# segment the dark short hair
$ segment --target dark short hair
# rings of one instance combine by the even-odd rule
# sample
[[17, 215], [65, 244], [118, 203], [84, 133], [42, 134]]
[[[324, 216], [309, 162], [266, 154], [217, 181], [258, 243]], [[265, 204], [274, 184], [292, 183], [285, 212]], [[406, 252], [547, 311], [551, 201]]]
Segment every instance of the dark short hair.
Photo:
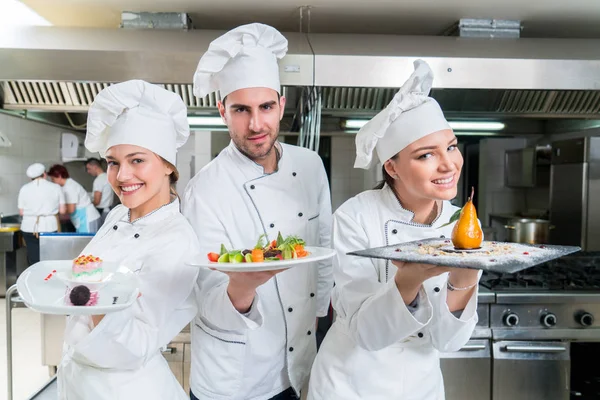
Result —
[[100, 160], [96, 158], [88, 158], [85, 164], [88, 165], [92, 165], [97, 166], [101, 168], [102, 168], [102, 164]]
[[68, 171], [65, 166], [58, 164], [54, 164], [49, 170], [47, 174], [52, 177], [59, 178], [68, 179], [70, 176]]
[[[222, 100], [221, 102], [223, 105], [225, 107], [227, 96], [225, 96]], [[278, 91], [277, 93], [278, 97], [278, 101], [280, 101], [281, 95]]]

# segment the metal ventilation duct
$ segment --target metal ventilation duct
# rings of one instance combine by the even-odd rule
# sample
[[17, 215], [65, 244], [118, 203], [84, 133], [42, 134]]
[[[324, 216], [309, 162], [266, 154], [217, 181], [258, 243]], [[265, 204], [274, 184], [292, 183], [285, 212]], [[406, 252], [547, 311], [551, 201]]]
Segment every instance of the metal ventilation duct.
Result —
[[[435, 76], [433, 95], [449, 114], [541, 117], [598, 118], [600, 97], [600, 40], [580, 39], [493, 39], [446, 37], [418, 37], [383, 35], [319, 34], [284, 33], [289, 40], [289, 52], [280, 63], [281, 81], [288, 95], [289, 109], [293, 109], [303, 87], [320, 86], [323, 114], [356, 115], [372, 115], [383, 108], [412, 71], [414, 58], [423, 58], [432, 66]], [[85, 112], [98, 91], [110, 83], [131, 79], [142, 79], [159, 84], [179, 94], [192, 111], [213, 112], [219, 98], [213, 95], [199, 100], [193, 96], [191, 82], [198, 60], [213, 39], [224, 31], [196, 30], [182, 31], [122, 29], [83, 29], [44, 27], [27, 27], [0, 31], [0, 76], [4, 109]]]

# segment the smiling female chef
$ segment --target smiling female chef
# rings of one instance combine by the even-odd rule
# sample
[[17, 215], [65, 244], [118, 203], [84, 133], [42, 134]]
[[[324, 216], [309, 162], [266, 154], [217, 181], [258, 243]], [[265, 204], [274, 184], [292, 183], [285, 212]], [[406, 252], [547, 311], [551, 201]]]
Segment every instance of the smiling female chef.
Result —
[[416, 60], [415, 71], [386, 108], [361, 129], [356, 138], [357, 152], [355, 167], [368, 168], [374, 149], [384, 168], [385, 183], [382, 188], [364, 192], [347, 201], [334, 214], [334, 245], [338, 253], [338, 262], [334, 269], [335, 286], [333, 296], [333, 304], [338, 317], [325, 338], [312, 369], [309, 387], [309, 400], [399, 399], [404, 400], [439, 400], [445, 398], [438, 352], [456, 351], [467, 342], [477, 321], [477, 285], [480, 271], [448, 268], [422, 264], [392, 263], [380, 260], [347, 256], [347, 252], [444, 235], [450, 237], [452, 226], [442, 227], [457, 209], [448, 201], [456, 196], [456, 188], [463, 162], [454, 135], [436, 101], [427, 97], [433, 80], [432, 72], [425, 62]]
[[122, 203], [110, 212], [105, 223], [83, 252], [125, 265], [138, 275], [142, 295], [130, 308], [102, 316], [72, 316], [68, 319], [65, 337], [65, 350], [58, 374], [59, 399], [113, 400], [122, 399], [188, 399], [161, 353], [161, 348], [171, 341], [195, 315], [196, 308], [190, 296], [196, 283], [198, 269], [184, 266], [184, 261], [197, 248], [197, 239], [193, 230], [179, 210], [179, 201], [171, 186], [179, 179], [176, 167], [176, 150], [185, 143], [189, 135], [186, 107], [180, 97], [157, 86], [137, 80], [109, 86], [98, 94], [89, 110], [87, 134], [85, 144], [89, 151], [98, 152], [108, 160], [108, 180]]

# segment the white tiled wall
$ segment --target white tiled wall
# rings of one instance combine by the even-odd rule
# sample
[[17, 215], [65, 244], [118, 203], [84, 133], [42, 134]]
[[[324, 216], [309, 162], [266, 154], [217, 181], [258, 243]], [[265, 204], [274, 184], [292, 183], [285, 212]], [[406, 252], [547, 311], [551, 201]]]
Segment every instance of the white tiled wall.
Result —
[[47, 168], [53, 164], [60, 163], [60, 141], [62, 132], [69, 132], [67, 130], [0, 113], [0, 130], [12, 143], [12, 147], [0, 147], [0, 211], [5, 215], [18, 214], [17, 201], [18, 193], [21, 187], [30, 180], [25, 175], [26, 167], [35, 162], [41, 162]]

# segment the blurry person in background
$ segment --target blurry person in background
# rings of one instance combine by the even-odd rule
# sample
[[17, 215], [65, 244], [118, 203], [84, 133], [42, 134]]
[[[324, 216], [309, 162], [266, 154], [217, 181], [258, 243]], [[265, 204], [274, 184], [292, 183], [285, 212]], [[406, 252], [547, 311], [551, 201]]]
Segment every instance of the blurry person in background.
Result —
[[87, 173], [95, 178], [93, 184], [93, 197], [92, 202], [101, 216], [100, 226], [102, 225], [113, 204], [114, 194], [109, 182], [107, 174], [103, 168], [100, 160], [96, 158], [91, 158], [86, 161], [86, 169]]
[[66, 212], [65, 197], [60, 186], [46, 180], [46, 174], [44, 165], [35, 162], [26, 169], [26, 176], [32, 180], [20, 189], [18, 197], [18, 203], [19, 213], [22, 217], [21, 228], [22, 234], [26, 244], [28, 261], [29, 266], [39, 261], [39, 232], [58, 232], [60, 226], [58, 218], [59, 213], [64, 215]]
[[67, 212], [73, 225], [78, 233], [96, 233], [100, 226], [100, 214], [93, 205], [86, 190], [77, 182], [72, 179], [64, 166], [59, 164], [54, 164], [48, 172], [48, 175], [53, 182], [61, 186], [65, 197]]

